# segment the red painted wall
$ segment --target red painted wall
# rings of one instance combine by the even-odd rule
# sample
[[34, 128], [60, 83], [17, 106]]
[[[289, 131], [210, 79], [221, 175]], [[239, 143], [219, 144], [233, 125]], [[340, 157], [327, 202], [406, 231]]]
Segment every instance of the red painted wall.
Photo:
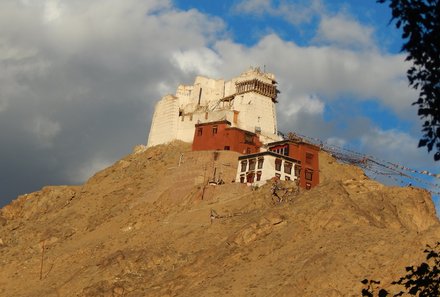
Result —
[[[300, 186], [304, 188], [311, 188], [319, 184], [319, 148], [313, 145], [307, 143], [301, 142], [295, 143], [297, 142], [287, 141], [284, 143], [282, 143], [271, 146], [269, 146], [269, 150], [273, 151], [280, 150], [284, 148], [288, 147], [288, 156], [301, 162]], [[306, 174], [307, 172], [311, 173], [312, 180], [306, 179]], [[312, 157], [307, 159], [307, 156]], [[310, 174], [307, 174], [309, 178]]]
[[[289, 154], [291, 157], [301, 161], [301, 169], [300, 186], [306, 188], [310, 188], [315, 186], [319, 184], [319, 149], [315, 146], [304, 143], [295, 144], [291, 143], [289, 145]], [[312, 181], [306, 179], [306, 171], [312, 172]], [[312, 158], [307, 158], [308, 155]]]
[[259, 152], [261, 145], [258, 135], [237, 128], [231, 127], [229, 121], [221, 121], [217, 122], [205, 123], [195, 125], [195, 132], [193, 140], [192, 149], [193, 151], [204, 150], [229, 150], [238, 152], [242, 154], [250, 154]]

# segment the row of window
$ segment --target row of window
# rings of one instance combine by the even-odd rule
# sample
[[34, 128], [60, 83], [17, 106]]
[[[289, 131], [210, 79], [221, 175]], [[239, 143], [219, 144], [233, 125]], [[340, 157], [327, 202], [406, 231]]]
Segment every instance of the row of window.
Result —
[[[264, 158], [259, 158], [257, 159], [253, 159], [245, 160], [241, 161], [241, 172], [251, 171], [255, 170], [256, 165], [258, 170], [263, 168]], [[284, 163], [284, 173], [289, 174], [293, 173], [292, 172], [293, 163], [286, 161]], [[282, 167], [282, 159], [275, 159], [275, 170], [277, 171], [281, 171]], [[295, 176], [299, 176], [301, 168], [299, 166], [295, 166]], [[248, 165], [249, 162], [249, 167]]]
[[[218, 127], [219, 126], [215, 125], [213, 126], [212, 127], [212, 134], [214, 135], [218, 133]], [[202, 136], [203, 134], [203, 128], [201, 127], [200, 126], [197, 130], [197, 136]]]
[[[247, 144], [254, 144], [254, 139], [253, 135], [249, 133], [245, 133], [244, 138], [245, 136], [244, 142]], [[218, 125], [214, 125], [213, 127], [212, 125], [212, 135], [214, 135], [218, 133]], [[202, 136], [203, 134], [203, 129], [204, 128], [200, 127], [198, 128], [197, 129], [197, 136]]]
[[289, 155], [288, 151], [288, 147], [286, 146], [284, 147], [283, 147], [275, 149], [271, 149], [271, 151], [276, 153], [279, 154], [288, 156]]
[[264, 158], [258, 158], [258, 160], [254, 159], [249, 159], [249, 162], [248, 161], [248, 160], [245, 160], [241, 161], [241, 172], [246, 172], [248, 167], [247, 164], [249, 163], [249, 168], [248, 170], [251, 171], [255, 170], [256, 164], [258, 169], [262, 169], [263, 168]]
[[245, 183], [245, 182], [249, 183], [253, 183], [256, 179], [256, 181], [260, 181], [261, 179], [262, 173], [261, 171], [257, 171], [255, 175], [255, 172], [249, 172], [247, 175], [243, 174], [240, 175], [240, 183]]
[[[253, 172], [249, 172], [247, 175], [243, 174], [240, 175], [240, 183], [252, 183], [255, 181], [260, 181], [261, 179], [262, 172], [261, 171], [257, 171], [256, 174]], [[279, 179], [281, 178], [281, 174], [277, 173], [274, 175]], [[288, 176], [285, 176], [285, 180], [288, 181], [292, 179]]]
[[[260, 158], [256, 159], [252, 159], [246, 160], [241, 161], [241, 172], [252, 171], [254, 171], [257, 167], [257, 169], [261, 169], [263, 168], [264, 158]], [[292, 174], [292, 171], [293, 163], [286, 161], [284, 163], [284, 173], [287, 174]], [[313, 170], [309, 169], [305, 169], [305, 179], [309, 181], [313, 181]], [[281, 165], [283, 164], [282, 160], [277, 158], [276, 160], [275, 158], [275, 170], [277, 171], [281, 171], [283, 166]], [[296, 167], [295, 165], [295, 173], [294, 171], [295, 176], [299, 177], [301, 172], [301, 167], [297, 165]]]
[[[288, 156], [289, 154], [289, 150], [288, 146], [284, 146], [286, 147], [281, 147], [274, 149], [270, 149], [271, 151], [276, 153], [279, 154]], [[306, 158], [305, 160], [306, 164], [311, 164], [313, 163], [314, 155], [313, 153], [306, 153]]]

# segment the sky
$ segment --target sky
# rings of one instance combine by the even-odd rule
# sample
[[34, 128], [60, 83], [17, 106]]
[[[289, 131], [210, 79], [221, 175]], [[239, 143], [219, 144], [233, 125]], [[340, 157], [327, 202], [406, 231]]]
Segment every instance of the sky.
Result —
[[277, 105], [279, 128], [283, 132], [293, 131], [416, 169], [439, 173], [440, 163], [433, 162], [433, 155], [417, 147], [421, 126], [416, 107], [410, 105], [417, 99], [417, 93], [409, 88], [405, 73], [409, 66], [400, 50], [402, 43], [399, 31], [391, 24], [389, 8], [374, 1], [282, 0], [232, 0], [214, 1], [190, 0], [0, 0], [0, 207], [20, 195], [38, 190], [46, 185], [81, 184], [95, 173], [130, 153], [135, 145], [146, 143], [155, 103], [164, 95], [175, 92], [179, 83], [192, 84], [196, 75], [228, 79], [236, 76], [251, 66], [258, 66], [276, 75], [281, 93]]

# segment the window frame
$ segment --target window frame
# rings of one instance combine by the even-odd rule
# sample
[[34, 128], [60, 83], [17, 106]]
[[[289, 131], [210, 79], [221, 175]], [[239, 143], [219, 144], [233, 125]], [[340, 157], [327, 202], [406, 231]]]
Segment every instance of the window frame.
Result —
[[260, 181], [261, 180], [262, 172], [263, 171], [257, 171], [256, 174], [256, 181]]
[[314, 180], [313, 179], [313, 170], [307, 169], [305, 171], [305, 180], [310, 181]]
[[246, 176], [246, 182], [249, 183], [253, 183], [255, 179], [255, 172], [251, 171], [247, 173]]
[[297, 165], [295, 165], [294, 175], [299, 178], [301, 174], [301, 168], [302, 170], [301, 166]]
[[257, 169], [262, 169], [264, 164], [264, 158], [258, 158], [257, 165]]
[[245, 174], [240, 174], [240, 183], [245, 183], [246, 178], [245, 180]]
[[275, 160], [275, 170], [277, 171], [281, 171], [282, 165], [282, 159], [278, 158], [277, 158]]
[[252, 144], [254, 143], [253, 139], [253, 135], [249, 133], [245, 132], [244, 135], [244, 142], [247, 144]]
[[306, 152], [305, 160], [306, 164], [313, 164], [314, 154], [312, 153]]
[[241, 163], [241, 171], [239, 172], [246, 172], [247, 170], [247, 160], [242, 160]]
[[254, 171], [256, 167], [256, 159], [249, 159], [249, 171]]
[[289, 174], [289, 176], [292, 172], [293, 163], [292, 162], [284, 161], [284, 173]]

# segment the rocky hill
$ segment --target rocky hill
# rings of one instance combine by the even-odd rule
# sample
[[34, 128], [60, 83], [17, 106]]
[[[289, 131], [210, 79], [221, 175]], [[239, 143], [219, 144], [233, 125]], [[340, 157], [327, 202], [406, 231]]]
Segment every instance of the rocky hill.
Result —
[[[294, 183], [281, 183], [274, 194], [271, 183], [256, 189], [231, 182], [235, 176], [237, 152], [191, 152], [189, 144], [174, 142], [133, 153], [93, 176], [83, 186], [51, 186], [34, 193], [21, 196], [0, 211], [0, 296], [192, 296], [359, 296], [364, 278], [380, 279], [386, 284], [404, 274], [404, 267], [422, 261], [424, 245], [440, 239], [440, 225], [432, 200], [426, 191], [415, 188], [387, 187], [368, 179], [359, 168], [340, 164], [323, 152], [320, 156], [321, 185], [309, 191], [298, 190]], [[226, 181], [221, 185], [205, 185], [212, 177]]]

